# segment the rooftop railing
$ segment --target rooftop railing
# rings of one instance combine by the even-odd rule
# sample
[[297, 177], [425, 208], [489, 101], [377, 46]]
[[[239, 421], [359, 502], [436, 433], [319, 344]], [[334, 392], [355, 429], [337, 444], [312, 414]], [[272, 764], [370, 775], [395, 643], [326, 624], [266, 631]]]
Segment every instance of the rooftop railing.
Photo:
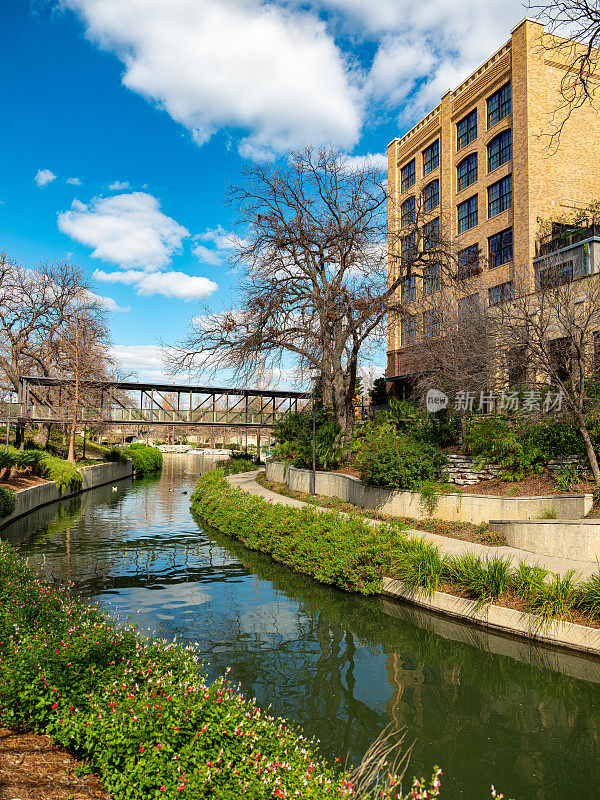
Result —
[[554, 223], [552, 232], [540, 238], [536, 243], [536, 257], [539, 257], [551, 254], [569, 246], [595, 237], [600, 237], [600, 222], [595, 220], [590, 222], [584, 222], [581, 224], [572, 224]]

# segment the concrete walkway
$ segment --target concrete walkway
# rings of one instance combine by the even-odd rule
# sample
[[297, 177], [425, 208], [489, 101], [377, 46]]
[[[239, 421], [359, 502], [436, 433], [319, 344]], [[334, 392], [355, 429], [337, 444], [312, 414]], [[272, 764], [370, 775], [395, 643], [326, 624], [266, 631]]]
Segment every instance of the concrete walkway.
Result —
[[[515, 566], [522, 560], [533, 565], [540, 565], [552, 572], [563, 575], [572, 569], [582, 578], [587, 578], [593, 573], [598, 572], [598, 566], [597, 562], [578, 561], [536, 554], [523, 550], [506, 546], [490, 546], [473, 542], [443, 536], [415, 529], [408, 529], [409, 533], [422, 537], [439, 547], [442, 553], [446, 555], [459, 555], [470, 552], [480, 556], [498, 555], [510, 558]], [[259, 471], [255, 471], [229, 476], [227, 479], [231, 485], [242, 489], [272, 502], [297, 508], [306, 506], [316, 508], [311, 504], [270, 491], [254, 481]], [[382, 524], [378, 521], [365, 518], [366, 523], [375, 525]]]

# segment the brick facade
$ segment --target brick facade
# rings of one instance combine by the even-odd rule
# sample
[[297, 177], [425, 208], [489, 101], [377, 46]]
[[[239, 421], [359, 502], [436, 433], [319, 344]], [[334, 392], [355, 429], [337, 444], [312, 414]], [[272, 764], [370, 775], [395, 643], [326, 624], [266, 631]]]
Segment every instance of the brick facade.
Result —
[[[458, 250], [477, 244], [481, 254], [480, 303], [488, 305], [488, 289], [509, 281], [518, 284], [520, 291], [534, 291], [533, 259], [541, 221], [584, 207], [600, 196], [600, 126], [597, 112], [589, 106], [578, 109], [563, 127], [558, 148], [549, 138], [553, 114], [560, 104], [559, 86], [563, 73], [559, 53], [544, 46], [552, 41], [540, 22], [525, 19], [512, 31], [510, 40], [459, 86], [442, 97], [441, 102], [403, 137], [393, 140], [388, 147], [389, 213], [390, 249], [400, 233], [399, 208], [408, 197], [419, 197], [424, 187], [436, 178], [440, 183], [439, 218], [445, 237], [456, 243]], [[388, 343], [388, 376], [393, 378], [408, 361], [402, 348], [400, 324], [394, 315], [390, 313]], [[512, 206], [488, 218], [488, 188], [512, 174]], [[506, 229], [513, 229], [513, 259], [494, 267], [489, 258], [489, 238]], [[504, 131], [512, 131], [512, 159], [488, 171], [488, 144]], [[511, 111], [488, 128], [487, 104], [492, 95], [508, 83], [511, 88]], [[458, 229], [458, 205], [476, 195], [478, 199], [478, 224], [462, 233]], [[477, 154], [478, 181], [458, 191], [457, 166], [472, 153]], [[477, 137], [458, 151], [457, 124], [474, 111], [477, 116]], [[439, 143], [439, 167], [423, 176], [423, 151], [437, 139]], [[400, 180], [401, 169], [415, 158], [416, 182], [403, 193]], [[392, 252], [389, 267], [390, 278], [394, 278], [395, 262]], [[418, 312], [420, 287], [414, 309]]]

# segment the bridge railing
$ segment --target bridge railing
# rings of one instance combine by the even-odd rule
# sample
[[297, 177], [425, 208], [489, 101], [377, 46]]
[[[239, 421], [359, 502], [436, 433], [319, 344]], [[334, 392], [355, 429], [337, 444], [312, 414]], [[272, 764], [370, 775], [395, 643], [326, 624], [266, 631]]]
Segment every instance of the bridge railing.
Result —
[[[211, 425], [261, 425], [270, 426], [283, 417], [284, 413], [265, 410], [261, 412], [211, 409], [193, 409], [169, 410], [153, 408], [92, 407], [82, 407], [77, 410], [77, 420], [81, 423], [95, 424], [112, 423], [145, 424], [149, 425], [164, 424]], [[73, 419], [73, 411], [67, 407], [62, 407], [37, 404], [13, 403], [0, 403], [0, 418], [24, 419], [33, 422], [48, 422], [67, 423]]]

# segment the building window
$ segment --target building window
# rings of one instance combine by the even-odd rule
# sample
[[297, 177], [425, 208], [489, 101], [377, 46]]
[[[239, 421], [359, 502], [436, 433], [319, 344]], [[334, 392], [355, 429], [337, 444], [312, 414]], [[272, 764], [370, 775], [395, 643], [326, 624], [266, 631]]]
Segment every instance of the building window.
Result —
[[427, 175], [439, 166], [439, 140], [437, 140], [423, 151], [423, 176]]
[[540, 289], [543, 290], [569, 283], [573, 280], [573, 259], [559, 264], [540, 270]]
[[413, 343], [416, 341], [417, 331], [417, 315], [409, 315], [402, 320], [401, 331], [401, 335], [402, 345], [405, 346]]
[[429, 295], [439, 290], [440, 286], [440, 272], [439, 265], [431, 265], [423, 267], [423, 291], [424, 295]]
[[471, 198], [458, 205], [458, 232], [462, 233], [474, 227], [478, 224], [478, 195], [473, 195]]
[[511, 129], [507, 129], [494, 138], [488, 146], [488, 171], [491, 172], [508, 161], [512, 158], [512, 133]]
[[479, 245], [476, 243], [458, 252], [458, 262], [457, 279], [466, 279], [480, 272], [479, 259]]
[[510, 81], [492, 95], [487, 102], [487, 119], [488, 129], [491, 128], [511, 113], [511, 85]]
[[488, 189], [488, 219], [512, 207], [512, 173], [493, 184]]
[[404, 263], [412, 261], [415, 255], [415, 249], [416, 235], [414, 229], [409, 235], [401, 239], [401, 252], [402, 260]]
[[511, 281], [509, 281], [497, 285], [488, 289], [488, 295], [489, 305], [492, 306], [498, 305], [513, 298], [513, 285]]
[[407, 199], [401, 206], [401, 226], [403, 227], [410, 224], [415, 222], [416, 216], [416, 209], [415, 198], [414, 196]]
[[441, 331], [441, 320], [439, 314], [432, 310], [423, 312], [423, 327], [425, 336], [429, 338], [440, 336]]
[[402, 302], [404, 303], [416, 300], [416, 275], [412, 274], [404, 279], [402, 282]]
[[457, 191], [462, 191], [463, 189], [476, 182], [478, 178], [478, 158], [477, 153], [472, 153], [457, 166]]
[[473, 110], [470, 114], [457, 123], [457, 150], [460, 150], [466, 146], [477, 138], [477, 111]]
[[424, 224], [422, 229], [423, 245], [423, 251], [429, 251], [438, 247], [440, 239], [440, 222], [439, 217]]
[[489, 242], [489, 252], [490, 266], [495, 267], [513, 261], [513, 232], [511, 227], [490, 237]]
[[424, 211], [428, 213], [439, 206], [439, 180], [436, 179], [427, 185], [423, 190], [422, 196], [423, 200]]
[[466, 297], [459, 298], [458, 303], [458, 313], [459, 321], [466, 322], [473, 319], [477, 316], [479, 307], [479, 295], [477, 292]]
[[404, 192], [415, 184], [416, 175], [415, 170], [415, 160], [414, 158], [401, 169], [401, 192]]

